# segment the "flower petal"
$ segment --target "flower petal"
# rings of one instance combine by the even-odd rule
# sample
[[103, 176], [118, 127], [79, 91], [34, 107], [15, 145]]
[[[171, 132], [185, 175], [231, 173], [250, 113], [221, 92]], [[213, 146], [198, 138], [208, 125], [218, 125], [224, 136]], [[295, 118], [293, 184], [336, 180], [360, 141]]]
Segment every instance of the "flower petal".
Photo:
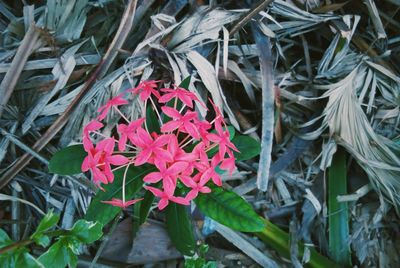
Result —
[[178, 121], [170, 121], [166, 123], [161, 126], [161, 131], [165, 133], [166, 132], [171, 132], [178, 128], [182, 125], [182, 122]]
[[159, 200], [158, 206], [159, 210], [163, 210], [169, 203], [169, 200], [167, 198], [163, 198]]
[[189, 176], [180, 176], [180, 179], [182, 183], [186, 186], [190, 188], [193, 188], [197, 186], [196, 182]]
[[143, 149], [136, 157], [135, 164], [133, 165], [138, 166], [139, 166], [147, 162], [152, 154], [152, 151], [148, 149]]
[[143, 178], [143, 181], [149, 183], [155, 183], [161, 180], [162, 178], [162, 174], [159, 172], [152, 172], [150, 173]]
[[188, 201], [190, 201], [194, 199], [198, 196], [198, 190], [194, 189], [193, 189], [186, 195], [185, 199]]
[[90, 156], [86, 156], [83, 161], [81, 166], [81, 170], [84, 172], [86, 172], [90, 169], [89, 160], [90, 162], [89, 157]]
[[107, 157], [107, 161], [108, 160], [110, 164], [120, 166], [118, 165], [123, 165], [129, 162], [129, 159], [127, 157], [120, 155], [114, 155]]
[[155, 196], [160, 197], [164, 196], [164, 193], [159, 189], [154, 187], [148, 186], [144, 186], [145, 189], [148, 190], [154, 194]]
[[182, 116], [177, 110], [171, 107], [165, 106], [164, 106], [160, 109], [162, 109], [163, 113], [170, 117], [171, 118], [176, 119], [180, 119]]
[[188, 163], [186, 162], [177, 162], [173, 164], [167, 169], [167, 170], [169, 174], [173, 174], [175, 175], [181, 172], [187, 168], [188, 167]]
[[159, 98], [158, 101], [161, 103], [166, 103], [170, 101], [174, 96], [173, 94], [165, 94]]
[[171, 196], [169, 200], [170, 200], [176, 203], [184, 205], [189, 205], [190, 203], [190, 201], [182, 197], [179, 197]]

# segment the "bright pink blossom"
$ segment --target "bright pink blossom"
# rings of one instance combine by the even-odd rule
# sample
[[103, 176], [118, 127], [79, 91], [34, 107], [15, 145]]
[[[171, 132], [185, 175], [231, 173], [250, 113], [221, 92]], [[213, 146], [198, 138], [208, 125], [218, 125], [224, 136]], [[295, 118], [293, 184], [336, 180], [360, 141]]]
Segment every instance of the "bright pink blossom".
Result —
[[119, 96], [115, 97], [107, 102], [107, 103], [98, 109], [98, 111], [100, 114], [98, 117], [99, 120], [104, 120], [102, 119], [106, 118], [107, 114], [112, 107], [116, 107], [122, 105], [124, 105], [130, 103], [121, 96], [123, 95], [117, 95]]
[[200, 134], [198, 129], [194, 122], [197, 118], [197, 113], [195, 112], [191, 112], [189, 111], [182, 115], [175, 109], [170, 107], [165, 106], [161, 108], [164, 113], [165, 114], [174, 119], [162, 125], [161, 130], [163, 132], [170, 132], [176, 129], [178, 129], [182, 132], [187, 133], [191, 136], [196, 139], [200, 139]]
[[167, 168], [165, 163], [164, 161], [156, 160], [155, 163], [156, 167], [160, 170], [157, 172], [152, 172], [145, 176], [143, 180], [144, 182], [151, 183], [155, 183], [161, 180], [163, 180], [163, 188], [167, 191], [172, 192], [175, 190], [178, 174], [180, 173], [187, 168], [188, 164], [185, 162], [178, 162], [174, 163]]
[[169, 142], [167, 146], [167, 150], [171, 155], [173, 160], [171, 161], [173, 162], [178, 161], [182, 161], [191, 162], [196, 160], [197, 159], [196, 155], [195, 155], [191, 153], [187, 153], [179, 146], [177, 138], [175, 135], [171, 135], [170, 138]]
[[194, 179], [188, 176], [181, 176], [180, 180], [188, 187], [191, 188], [191, 189], [186, 196], [185, 199], [189, 201], [192, 200], [197, 197], [198, 193], [210, 193], [211, 189], [205, 185], [208, 181], [208, 179], [204, 177], [200, 178], [198, 182], [197, 181], [196, 177], [200, 177], [201, 174], [197, 174]]
[[160, 200], [158, 204], [158, 208], [161, 210], [163, 210], [169, 203], [169, 201], [184, 205], [189, 205], [189, 201], [186, 199], [182, 197], [179, 197], [173, 196], [173, 192], [171, 192], [166, 189], [163, 191], [157, 188], [149, 186], [144, 186], [145, 189], [150, 191], [156, 196], [160, 198]]
[[180, 100], [187, 106], [191, 108], [193, 108], [193, 101], [199, 101], [195, 94], [183, 88], [177, 88], [173, 89], [167, 88], [162, 88], [161, 91], [167, 93], [165, 94], [159, 98], [159, 102], [162, 103], [166, 103], [170, 101], [171, 99], [176, 98]]
[[88, 152], [93, 149], [93, 145], [90, 139], [90, 132], [95, 131], [103, 127], [103, 124], [97, 121], [98, 120], [94, 120], [90, 122], [84, 127], [83, 142], [84, 150]]
[[140, 118], [140, 119], [130, 122], [127, 126], [127, 124], [119, 124], [117, 128], [118, 131], [120, 135], [119, 144], [118, 142], [118, 147], [120, 151], [124, 151], [126, 147], [126, 144], [128, 139], [130, 140], [134, 139], [135, 131], [142, 125], [145, 120], [144, 118]]
[[150, 97], [152, 93], [157, 99], [160, 98], [160, 95], [158, 91], [156, 90], [158, 86], [157, 83], [159, 81], [151, 80], [149, 81], [144, 81], [140, 82], [138, 86], [132, 89], [128, 90], [128, 92], [132, 92], [135, 94], [139, 94], [140, 99], [143, 101], [145, 101], [150, 98]]
[[213, 142], [219, 145], [219, 154], [220, 158], [224, 157], [227, 150], [231, 149], [237, 152], [239, 152], [239, 151], [236, 147], [230, 140], [230, 134], [227, 128], [224, 132], [219, 121], [215, 121], [214, 125], [217, 132], [217, 134], [211, 133], [207, 136], [208, 139]]
[[133, 136], [131, 140], [132, 143], [141, 149], [139, 153], [137, 154], [135, 162], [135, 166], [138, 166], [150, 161], [150, 162], [154, 162], [154, 158], [164, 159], [164, 161], [172, 161], [172, 157], [170, 153], [162, 147], [169, 142], [170, 135], [161, 135], [154, 139], [151, 136], [147, 131], [140, 127], [136, 132], [137, 135]]
[[200, 178], [200, 181], [207, 181], [210, 179], [212, 179], [213, 183], [218, 186], [222, 186], [221, 176], [216, 172], [216, 169], [218, 165], [220, 162], [219, 156], [217, 153], [212, 159], [210, 164], [207, 169], [204, 170]]
[[194, 124], [198, 127], [198, 130], [202, 141], [207, 147], [210, 143], [210, 142], [207, 137], [212, 126], [209, 122], [205, 121], [199, 121]]
[[[98, 119], [92, 121], [85, 126], [83, 133], [83, 145], [87, 155], [82, 164], [82, 171], [91, 171], [93, 180], [98, 186], [113, 182], [114, 177], [113, 171], [120, 168], [125, 168], [122, 183], [123, 198], [110, 200], [103, 203], [125, 208], [139, 201], [141, 199], [125, 201], [125, 191], [128, 169], [131, 164], [138, 166], [146, 163], [157, 167], [156, 171], [144, 175], [143, 181], [148, 184], [161, 182], [159, 187], [143, 186], [159, 198], [158, 208], [163, 209], [171, 202], [186, 205], [201, 193], [206, 194], [212, 191], [207, 184], [211, 181], [218, 186], [222, 185], [221, 175], [216, 171], [219, 169], [228, 171], [231, 176], [235, 168], [235, 162], [234, 151], [238, 151], [234, 144], [230, 141], [230, 135], [221, 112], [217, 106], [210, 100], [215, 112], [215, 117], [211, 122], [199, 119], [197, 112], [192, 110], [194, 101], [198, 102], [205, 107], [195, 94], [185, 89], [177, 87], [173, 89], [165, 88], [158, 91], [158, 81], [141, 81], [138, 86], [127, 91], [139, 94], [140, 100], [147, 101], [150, 97], [152, 108], [159, 121], [163, 123], [159, 132], [149, 132], [144, 117], [131, 122], [128, 116], [122, 116], [126, 122], [119, 123], [116, 128], [119, 137], [118, 144], [118, 149], [122, 154], [116, 154], [114, 138], [106, 138], [94, 145], [90, 133], [96, 131], [98, 138], [104, 135], [98, 132], [104, 125], [98, 121], [106, 117], [109, 110], [128, 103], [121, 95], [114, 98], [100, 108]], [[179, 100], [184, 106], [180, 111], [164, 104], [174, 99]], [[187, 192], [186, 197], [174, 195], [177, 187]], [[153, 96], [159, 100], [153, 103]], [[132, 146], [127, 146], [128, 141]]]
[[89, 133], [93, 131], [96, 131], [103, 127], [104, 125], [100, 122], [96, 120], [93, 120], [87, 124], [84, 128], [84, 136], [89, 136]]
[[235, 158], [233, 154], [233, 152], [228, 150], [227, 152], [228, 154], [228, 158], [226, 158], [222, 159], [220, 167], [221, 169], [229, 171], [229, 175], [232, 176], [232, 174], [236, 167], [235, 164]]
[[100, 201], [103, 203], [110, 204], [117, 207], [125, 208], [138, 202], [142, 200], [143, 200], [143, 198], [139, 199], [132, 200], [126, 201], [124, 201], [120, 199], [112, 198], [112, 200], [110, 201]]
[[88, 156], [84, 160], [82, 164], [82, 171], [86, 172], [90, 170], [93, 175], [93, 179], [96, 184], [103, 183], [105, 184], [113, 182], [114, 176], [111, 170], [111, 165], [115, 165], [117, 166], [126, 164], [129, 160], [125, 157], [121, 155], [112, 155], [114, 149], [115, 141], [112, 137], [104, 140], [100, 142], [88, 152]]

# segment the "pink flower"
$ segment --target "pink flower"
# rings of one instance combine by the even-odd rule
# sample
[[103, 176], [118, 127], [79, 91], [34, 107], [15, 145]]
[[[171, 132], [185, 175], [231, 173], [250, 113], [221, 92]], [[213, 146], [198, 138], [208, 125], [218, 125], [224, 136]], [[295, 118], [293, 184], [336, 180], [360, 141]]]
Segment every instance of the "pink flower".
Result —
[[[199, 192], [202, 193], [210, 193], [212, 189], [208, 188], [210, 187], [204, 186], [207, 182], [209, 180], [205, 177], [200, 178], [200, 182], [196, 182], [196, 178], [192, 178], [188, 176], [181, 176], [180, 180], [181, 180], [183, 184], [184, 184], [191, 189], [187, 195], [186, 195], [185, 199], [189, 201], [192, 200], [197, 197]], [[198, 174], [194, 177], [198, 177], [202, 174]]]
[[205, 121], [199, 121], [194, 124], [198, 127], [198, 130], [202, 141], [207, 147], [210, 143], [209, 139], [208, 141], [207, 135], [209, 134], [209, 129], [211, 128], [211, 124], [209, 122]]
[[[147, 163], [155, 166], [158, 169], [144, 176], [143, 181], [147, 184], [162, 182], [162, 187], [143, 186], [159, 198], [158, 207], [161, 211], [171, 202], [187, 205], [201, 193], [205, 194], [212, 192], [208, 184], [211, 180], [215, 185], [222, 186], [221, 176], [217, 172], [218, 168], [229, 171], [231, 175], [235, 169], [235, 162], [234, 151], [238, 151], [236, 147], [230, 140], [230, 136], [222, 114], [218, 107], [210, 100], [215, 112], [215, 119], [211, 122], [199, 119], [197, 112], [193, 111], [194, 101], [206, 107], [194, 93], [179, 87], [158, 89], [158, 81], [151, 81], [141, 81], [138, 86], [127, 91], [139, 95], [139, 99], [146, 102], [150, 99], [149, 103], [160, 121], [164, 122], [159, 132], [149, 133], [144, 117], [134, 121], [128, 120], [117, 107], [129, 103], [120, 95], [110, 100], [98, 110], [99, 114], [97, 118], [86, 125], [83, 131], [83, 145], [87, 155], [82, 164], [82, 171], [91, 171], [93, 180], [98, 185], [112, 183], [114, 179], [113, 171], [120, 168], [125, 168], [122, 186], [123, 198], [119, 199], [113, 198], [103, 203], [125, 208], [141, 200], [141, 199], [125, 201], [125, 196], [127, 170], [131, 164], [138, 166]], [[119, 137], [118, 144], [118, 150], [124, 152], [122, 156], [115, 152], [115, 141], [113, 137], [104, 139], [96, 144], [93, 144], [90, 133], [94, 132], [101, 136], [97, 131], [104, 127], [100, 120], [104, 120], [111, 109], [115, 109], [126, 122], [118, 124], [116, 128]], [[178, 180], [189, 189], [185, 197], [174, 195], [178, 186]], [[183, 107], [179, 112], [176, 108], [168, 107], [165, 103], [178, 100]], [[158, 113], [160, 109], [167, 121]], [[218, 152], [212, 157], [208, 156], [215, 151]], [[154, 98], [158, 98], [158, 102], [153, 102]], [[216, 130], [210, 133], [213, 127]], [[131, 155], [129, 158], [123, 155]]]
[[114, 176], [111, 170], [111, 165], [123, 165], [130, 161], [129, 159], [121, 155], [112, 155], [114, 148], [115, 142], [114, 138], [109, 138], [100, 142], [88, 152], [88, 156], [84, 160], [82, 164], [82, 171], [86, 172], [86, 171], [90, 170], [93, 175], [93, 179], [96, 184], [103, 183], [105, 184], [113, 182]]
[[196, 139], [200, 139], [200, 135], [197, 126], [192, 122], [197, 119], [197, 113], [195, 112], [187, 112], [183, 115], [181, 115], [176, 109], [169, 107], [165, 106], [161, 108], [164, 113], [165, 114], [170, 117], [175, 119], [166, 123], [161, 127], [161, 131], [164, 132], [170, 132], [174, 130], [180, 128], [178, 129], [182, 132], [188, 133], [191, 136]]
[[100, 154], [98, 154], [95, 156], [89, 153], [87, 157], [84, 160], [81, 168], [83, 172], [90, 170], [92, 174], [94, 183], [98, 185], [100, 185], [100, 183], [107, 184], [108, 184], [108, 178], [98, 166], [99, 162]]
[[174, 89], [164, 88], [161, 89], [162, 92], [167, 92], [167, 93], [160, 97], [159, 100], [160, 103], [166, 103], [172, 99], [173, 98], [177, 98], [182, 101], [185, 105], [191, 108], [193, 108], [193, 101], [199, 101], [195, 94], [183, 88], [179, 88]]
[[151, 94], [153, 94], [157, 99], [160, 98], [160, 94], [159, 93], [156, 89], [158, 87], [157, 82], [159, 82], [160, 81], [151, 80], [149, 81], [141, 81], [137, 87], [132, 89], [128, 90], [128, 92], [133, 92], [134, 94], [138, 94], [139, 92], [139, 96], [142, 101], [145, 101], [150, 98]]
[[103, 120], [107, 115], [107, 114], [112, 107], [116, 107], [120, 105], [124, 105], [129, 103], [128, 101], [122, 98], [122, 94], [108, 101], [107, 103], [98, 109], [98, 111], [100, 114], [98, 117], [99, 120]]
[[144, 118], [141, 118], [137, 120], [129, 123], [128, 125], [124, 124], [119, 124], [117, 128], [118, 132], [120, 133], [120, 137], [118, 145], [118, 147], [120, 151], [124, 151], [126, 147], [126, 145], [127, 139], [132, 140], [136, 130], [142, 125], [145, 120]]
[[174, 192], [178, 175], [180, 173], [187, 168], [188, 164], [185, 162], [177, 162], [173, 164], [169, 167], [167, 169], [165, 161], [155, 160], [155, 164], [156, 166], [159, 170], [159, 172], [152, 172], [145, 176], [143, 180], [148, 183], [155, 183], [161, 180], [163, 180], [163, 187], [166, 191], [170, 192]]
[[208, 168], [204, 171], [203, 172], [200, 178], [200, 181], [206, 181], [206, 182], [210, 179], [212, 179], [213, 183], [218, 186], [222, 186], [222, 183], [220, 175], [215, 171], [215, 170], [220, 162], [219, 155], [217, 154], [212, 158], [211, 163]]
[[125, 202], [122, 200], [114, 198], [113, 197], [111, 201], [100, 201], [103, 203], [110, 204], [117, 207], [125, 208], [138, 202], [142, 200], [143, 200], [143, 198], [139, 199], [132, 200], [126, 201]]
[[225, 130], [227, 131], [223, 131], [221, 124], [219, 120], [216, 120], [214, 124], [217, 132], [217, 134], [211, 133], [207, 135], [207, 138], [211, 141], [219, 145], [219, 155], [221, 159], [224, 158], [225, 154], [227, 150], [231, 149], [237, 152], [239, 152], [239, 151], [236, 147], [230, 140], [230, 135], [228, 129]]
[[83, 146], [85, 151], [88, 152], [89, 152], [93, 151], [94, 147], [94, 146], [89, 136], [83, 136]]
[[90, 135], [89, 137], [90, 132], [95, 131], [103, 127], [103, 124], [97, 121], [98, 120], [94, 120], [90, 122], [84, 127], [83, 141], [83, 145], [86, 152], [88, 152], [92, 150], [93, 149], [93, 145], [90, 139]]
[[145, 189], [150, 191], [156, 196], [160, 198], [158, 205], [159, 210], [163, 210], [169, 203], [169, 201], [184, 205], [189, 205], [189, 201], [182, 197], [179, 197], [173, 196], [173, 192], [167, 191], [169, 190], [164, 190], [164, 192], [157, 188], [148, 186], [144, 186]]
[[173, 161], [171, 162], [180, 161], [184, 161], [188, 162], [195, 161], [197, 158], [194, 154], [190, 153], [186, 153], [183, 149], [179, 147], [178, 141], [176, 136], [175, 135], [171, 135], [169, 142], [167, 146], [167, 151], [171, 154]]
[[131, 142], [142, 150], [137, 154], [135, 162], [135, 166], [141, 165], [149, 161], [153, 162], [155, 158], [164, 159], [162, 160], [172, 162], [172, 157], [170, 153], [162, 147], [169, 142], [170, 135], [161, 135], [153, 140], [150, 134], [143, 129], [144, 128], [139, 127], [136, 132], [137, 135], [131, 136]]
[[236, 169], [235, 162], [235, 158], [232, 152], [233, 151], [227, 151], [229, 157], [222, 160], [220, 167], [220, 168], [224, 170], [228, 170], [229, 171], [229, 175], [232, 176], [233, 171]]
[[104, 126], [102, 123], [96, 120], [93, 120], [89, 122], [84, 128], [84, 136], [89, 136], [89, 133], [93, 131], [96, 131]]

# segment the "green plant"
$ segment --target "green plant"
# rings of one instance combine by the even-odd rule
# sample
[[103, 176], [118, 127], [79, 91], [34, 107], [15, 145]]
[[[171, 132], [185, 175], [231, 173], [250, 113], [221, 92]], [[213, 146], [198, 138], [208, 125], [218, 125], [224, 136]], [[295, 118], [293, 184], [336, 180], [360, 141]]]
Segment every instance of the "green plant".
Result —
[[[102, 224], [95, 222], [91, 222], [84, 220], [78, 220], [71, 229], [57, 229], [56, 226], [59, 220], [59, 216], [49, 211], [41, 221], [35, 231], [28, 239], [16, 242], [11, 240], [5, 231], [0, 228], [0, 262], [3, 267], [22, 267], [26, 268], [35, 267], [66, 267], [64, 266], [76, 267], [78, 258], [82, 245], [92, 243], [97, 240], [102, 236]], [[30, 246], [34, 244], [47, 249], [44, 253], [36, 258], [30, 254]]]
[[[240, 196], [222, 187], [220, 171], [226, 170], [231, 174], [235, 166], [235, 160], [246, 160], [258, 155], [260, 151], [260, 144], [252, 138], [235, 134], [234, 128], [225, 124], [223, 117], [217, 106], [212, 103], [215, 117], [211, 122], [199, 119], [192, 103], [205, 107], [196, 95], [186, 89], [191, 81], [189, 76], [179, 87], [156, 90], [157, 81], [141, 81], [139, 86], [117, 96], [99, 109], [100, 115], [85, 127], [82, 145], [74, 145], [57, 152], [50, 161], [49, 168], [51, 172], [64, 175], [71, 175], [90, 170], [94, 181], [103, 191], [98, 192], [88, 208], [85, 219], [107, 224], [123, 209], [139, 201], [134, 213], [139, 218], [135, 224], [135, 231], [146, 220], [155, 197], [159, 198], [158, 208], [165, 211], [167, 230], [173, 243], [184, 255], [191, 256], [197, 252], [196, 241], [193, 233], [191, 219], [186, 206], [192, 199], [205, 215], [235, 230], [246, 232], [257, 232], [263, 230], [264, 223], [249, 204]], [[130, 103], [123, 95], [130, 92], [136, 94], [146, 105], [146, 118], [131, 120], [117, 107]], [[102, 120], [112, 111], [117, 112], [125, 122], [118, 125], [117, 130], [119, 137], [118, 141], [114, 137], [106, 138], [99, 132], [103, 125]], [[103, 140], [93, 145], [91, 135], [100, 135]], [[126, 201], [141, 195], [141, 189], [147, 190], [142, 198]], [[156, 101], [161, 108], [157, 107]]]

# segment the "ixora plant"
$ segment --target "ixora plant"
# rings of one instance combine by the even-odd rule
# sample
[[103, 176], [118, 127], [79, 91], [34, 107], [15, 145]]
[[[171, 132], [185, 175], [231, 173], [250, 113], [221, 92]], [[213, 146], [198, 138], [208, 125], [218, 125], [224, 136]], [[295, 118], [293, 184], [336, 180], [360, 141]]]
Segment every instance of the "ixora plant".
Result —
[[[84, 127], [82, 144], [70, 146], [56, 153], [50, 162], [50, 171], [64, 175], [70, 175], [82, 172], [90, 172], [93, 181], [100, 189], [90, 204], [85, 219], [106, 224], [114, 218], [120, 210], [136, 204], [134, 211], [141, 225], [146, 219], [156, 197], [158, 201], [158, 210], [165, 210], [167, 229], [175, 246], [185, 255], [193, 255], [196, 251], [196, 244], [192, 230], [187, 206], [194, 202], [201, 212], [216, 221], [238, 231], [249, 232], [261, 232], [265, 226], [264, 220], [255, 213], [250, 205], [242, 198], [236, 194], [223, 188], [221, 176], [224, 172], [231, 174], [235, 169], [235, 160], [247, 160], [257, 155], [260, 149], [258, 142], [247, 136], [235, 135], [234, 129], [226, 124], [220, 109], [210, 101], [211, 106], [207, 116], [211, 116], [211, 120], [201, 119], [194, 106], [198, 104], [207, 109], [206, 105], [193, 93], [186, 89], [190, 78], [187, 78], [181, 85], [170, 88], [159, 88], [159, 81], [141, 81], [137, 87], [128, 90], [109, 101], [98, 110], [98, 116]], [[140, 98], [147, 116], [133, 120], [123, 113], [122, 106], [130, 104], [131, 96]], [[103, 133], [104, 120], [110, 113], [119, 114], [120, 119], [111, 136]]]

